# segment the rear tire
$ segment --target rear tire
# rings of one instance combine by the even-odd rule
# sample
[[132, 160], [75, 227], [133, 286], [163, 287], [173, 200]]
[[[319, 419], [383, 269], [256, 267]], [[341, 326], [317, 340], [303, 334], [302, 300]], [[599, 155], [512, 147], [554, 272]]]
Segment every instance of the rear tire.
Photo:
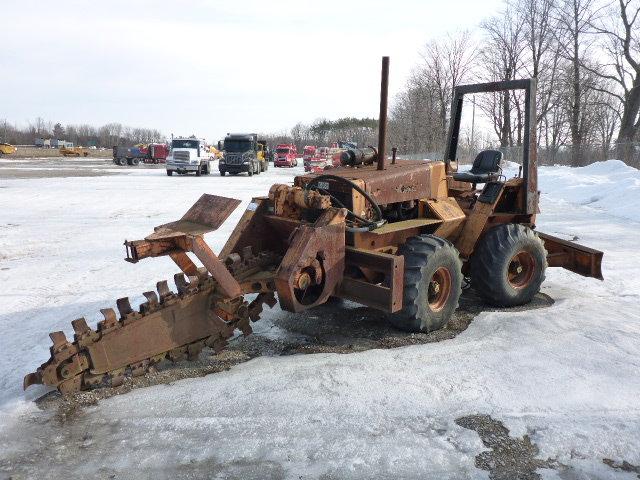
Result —
[[542, 241], [532, 229], [518, 224], [506, 224], [492, 228], [480, 239], [471, 258], [471, 284], [476, 291], [487, 302], [498, 307], [509, 307], [521, 305], [530, 302], [538, 291], [545, 278], [545, 271], [547, 267], [547, 254]]
[[118, 158], [117, 160], [117, 164], [121, 166], [126, 166], [127, 164], [127, 160], [124, 158]]
[[248, 173], [247, 171], [249, 177], [253, 176], [253, 167], [251, 167], [248, 171]]
[[131, 160], [131, 165], [134, 166], [138, 166], [140, 162], [141, 161], [137, 158], [135, 158]]
[[174, 171], [168, 170], [166, 172], [167, 176], [172, 176], [173, 172]]
[[195, 172], [196, 176], [201, 176], [202, 172], [202, 168], [203, 168], [202, 166], [198, 166], [197, 170]]
[[452, 244], [446, 240], [432, 235], [420, 235], [409, 239], [398, 249], [398, 254], [403, 255], [405, 260], [403, 303], [402, 310], [389, 316], [390, 323], [399, 329], [411, 332], [422, 332], [427, 333], [444, 327], [458, 306], [458, 302], [462, 291], [462, 264], [458, 252]]

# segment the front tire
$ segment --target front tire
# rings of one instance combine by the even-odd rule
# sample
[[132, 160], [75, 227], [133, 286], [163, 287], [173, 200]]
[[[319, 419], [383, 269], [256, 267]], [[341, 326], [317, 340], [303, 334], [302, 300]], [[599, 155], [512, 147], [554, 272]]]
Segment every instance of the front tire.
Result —
[[173, 172], [174, 171], [168, 170], [166, 172], [167, 176], [172, 176]]
[[220, 176], [225, 176], [226, 172], [227, 171], [221, 170], [220, 171]]
[[203, 168], [202, 166], [198, 166], [197, 170], [195, 172], [196, 176], [201, 176], [202, 172], [202, 168]]
[[134, 166], [138, 166], [140, 162], [141, 161], [137, 158], [135, 158], [131, 160], [131, 165]]
[[481, 295], [486, 302], [499, 307], [509, 307], [521, 305], [528, 303], [540, 289], [541, 285], [545, 278], [545, 271], [547, 267], [547, 254], [542, 241], [532, 229], [518, 224], [506, 224], [492, 228], [480, 239], [471, 258], [471, 283], [476, 292]]
[[458, 306], [458, 302], [462, 291], [462, 264], [458, 252], [452, 244], [446, 240], [432, 235], [420, 235], [409, 239], [398, 249], [398, 254], [403, 255], [405, 260], [403, 302], [403, 309], [389, 317], [391, 324], [400, 329], [411, 332], [421, 332], [426, 333], [437, 330], [445, 326]]
[[118, 158], [117, 163], [117, 164], [121, 166], [125, 166], [127, 165], [127, 161], [126, 158]]

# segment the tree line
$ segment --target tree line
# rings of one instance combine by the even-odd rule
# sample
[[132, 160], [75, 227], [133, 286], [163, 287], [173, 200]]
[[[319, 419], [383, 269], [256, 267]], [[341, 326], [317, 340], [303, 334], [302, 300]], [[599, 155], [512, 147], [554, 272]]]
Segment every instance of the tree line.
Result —
[[305, 145], [328, 146], [337, 141], [352, 141], [360, 145], [374, 145], [377, 141], [378, 120], [371, 118], [363, 118], [345, 117], [336, 120], [318, 119], [311, 124], [297, 123], [291, 130], [278, 133], [266, 133], [259, 135], [273, 146], [280, 143], [293, 143], [300, 152]]
[[166, 137], [157, 129], [142, 128], [125, 126], [119, 123], [111, 123], [98, 127], [87, 124], [69, 124], [65, 126], [59, 123], [48, 122], [39, 117], [25, 127], [9, 124], [6, 120], [0, 120], [0, 137], [2, 141], [17, 145], [33, 145], [37, 138], [53, 138], [72, 142], [76, 145], [101, 147], [110, 148], [117, 145], [126, 146], [141, 143], [164, 142]]

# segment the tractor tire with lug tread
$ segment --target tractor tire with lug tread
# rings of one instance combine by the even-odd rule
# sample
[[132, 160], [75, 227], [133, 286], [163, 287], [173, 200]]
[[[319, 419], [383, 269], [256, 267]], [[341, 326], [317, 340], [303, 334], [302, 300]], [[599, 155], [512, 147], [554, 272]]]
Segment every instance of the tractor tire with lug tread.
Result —
[[422, 235], [410, 238], [398, 249], [398, 254], [403, 255], [405, 260], [404, 275], [403, 309], [389, 317], [390, 323], [401, 330], [426, 333], [437, 330], [445, 326], [458, 306], [458, 302], [462, 291], [462, 263], [457, 250], [449, 241], [433, 235]]
[[528, 303], [540, 289], [541, 285], [545, 278], [545, 271], [547, 267], [547, 254], [542, 241], [533, 230], [525, 226], [517, 224], [506, 224], [492, 228], [480, 239], [470, 260], [471, 266], [471, 285], [483, 299], [494, 306], [507, 307], [522, 305]]

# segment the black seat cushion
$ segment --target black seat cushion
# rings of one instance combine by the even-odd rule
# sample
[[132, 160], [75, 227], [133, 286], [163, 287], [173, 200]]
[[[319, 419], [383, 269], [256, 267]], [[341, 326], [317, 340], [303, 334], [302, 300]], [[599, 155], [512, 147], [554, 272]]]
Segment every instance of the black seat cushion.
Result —
[[454, 173], [453, 178], [458, 181], [473, 183], [485, 183], [491, 180], [492, 175], [488, 173], [486, 174], [475, 174], [468, 172], [462, 172], [458, 173]]
[[486, 183], [500, 171], [500, 163], [502, 159], [502, 152], [494, 150], [484, 150], [477, 155], [469, 172], [464, 172], [454, 173], [453, 176], [454, 180], [473, 183]]

